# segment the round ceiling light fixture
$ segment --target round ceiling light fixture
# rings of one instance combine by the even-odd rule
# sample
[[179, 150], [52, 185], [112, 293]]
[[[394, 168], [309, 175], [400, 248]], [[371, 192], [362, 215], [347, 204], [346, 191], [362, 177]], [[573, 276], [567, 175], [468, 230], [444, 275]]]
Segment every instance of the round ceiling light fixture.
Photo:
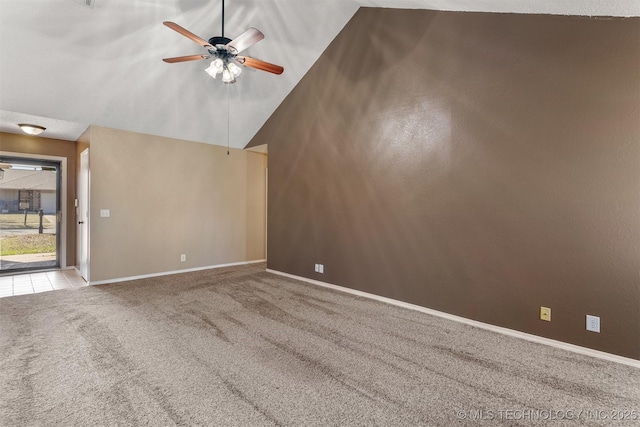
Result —
[[41, 126], [30, 124], [26, 124], [22, 123], [24, 124], [18, 124], [18, 125], [24, 133], [35, 136], [41, 134], [46, 128]]

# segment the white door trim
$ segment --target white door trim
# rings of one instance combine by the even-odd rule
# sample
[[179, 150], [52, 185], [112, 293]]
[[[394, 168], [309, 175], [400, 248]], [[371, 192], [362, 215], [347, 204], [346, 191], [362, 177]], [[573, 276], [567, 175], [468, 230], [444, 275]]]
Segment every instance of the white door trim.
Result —
[[[90, 225], [90, 166], [89, 147], [81, 152], [80, 157], [78, 187], [78, 193], [77, 226], [77, 255], [80, 274], [84, 278], [87, 283], [90, 283]], [[78, 224], [81, 220], [84, 224]]]

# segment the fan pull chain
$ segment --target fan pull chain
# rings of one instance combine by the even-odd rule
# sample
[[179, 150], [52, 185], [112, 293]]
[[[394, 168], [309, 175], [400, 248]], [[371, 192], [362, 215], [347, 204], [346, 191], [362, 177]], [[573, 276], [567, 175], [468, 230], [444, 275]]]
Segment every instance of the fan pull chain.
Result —
[[227, 155], [229, 155], [229, 148], [230, 142], [229, 144], [230, 136], [230, 100], [229, 102], [230, 94], [230, 84], [226, 84], [227, 88], [227, 113], [228, 111], [227, 118]]

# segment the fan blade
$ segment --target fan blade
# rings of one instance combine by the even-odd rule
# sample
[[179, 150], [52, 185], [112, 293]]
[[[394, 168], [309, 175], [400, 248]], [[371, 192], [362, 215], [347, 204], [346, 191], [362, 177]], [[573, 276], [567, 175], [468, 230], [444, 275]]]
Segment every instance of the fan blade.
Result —
[[264, 61], [249, 57], [243, 56], [237, 56], [236, 59], [242, 64], [246, 66], [265, 71], [276, 74], [283, 74], [284, 68], [278, 65], [272, 64]]
[[169, 63], [185, 62], [186, 61], [198, 60], [207, 59], [211, 57], [211, 55], [201, 54], [197, 54], [199, 55], [193, 55], [176, 57], [168, 58], [164, 58], [163, 61]]
[[255, 28], [251, 27], [239, 36], [233, 40], [229, 42], [226, 46], [234, 49], [234, 53], [239, 53], [244, 50], [256, 43], [264, 39], [264, 34]]
[[188, 38], [202, 46], [206, 48], [212, 47], [208, 42], [187, 30], [179, 25], [169, 21], [166, 21], [162, 23], [168, 27]]

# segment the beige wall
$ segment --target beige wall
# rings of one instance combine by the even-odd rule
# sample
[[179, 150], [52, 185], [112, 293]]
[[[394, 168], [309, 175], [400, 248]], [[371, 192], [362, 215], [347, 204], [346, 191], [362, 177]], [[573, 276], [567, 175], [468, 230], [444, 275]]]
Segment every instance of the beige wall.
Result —
[[[265, 259], [265, 181], [266, 155], [233, 149], [228, 156], [224, 147], [153, 136], [92, 126], [89, 133], [90, 155], [90, 278], [92, 282], [185, 269]], [[101, 209], [109, 209], [111, 216], [107, 218], [100, 217]], [[180, 254], [187, 254], [187, 262], [180, 262]]]
[[[361, 8], [249, 145], [269, 144], [268, 268], [370, 292], [476, 320], [629, 357], [640, 358], [640, 56], [639, 19], [599, 19], [559, 16], [443, 12]], [[601, 334], [585, 331], [585, 314], [601, 316]], [[552, 322], [539, 321], [539, 306], [552, 307]], [[324, 263], [324, 274], [314, 273], [314, 263]]]
[[0, 133], [0, 151], [21, 154], [52, 156], [66, 158], [67, 162], [66, 177], [67, 182], [66, 195], [66, 202], [67, 222], [66, 245], [66, 260], [67, 266], [74, 266], [76, 242], [76, 228], [74, 225], [76, 222], [75, 201], [76, 195], [76, 163], [75, 159], [76, 147], [76, 142], [62, 140], [16, 134]]

